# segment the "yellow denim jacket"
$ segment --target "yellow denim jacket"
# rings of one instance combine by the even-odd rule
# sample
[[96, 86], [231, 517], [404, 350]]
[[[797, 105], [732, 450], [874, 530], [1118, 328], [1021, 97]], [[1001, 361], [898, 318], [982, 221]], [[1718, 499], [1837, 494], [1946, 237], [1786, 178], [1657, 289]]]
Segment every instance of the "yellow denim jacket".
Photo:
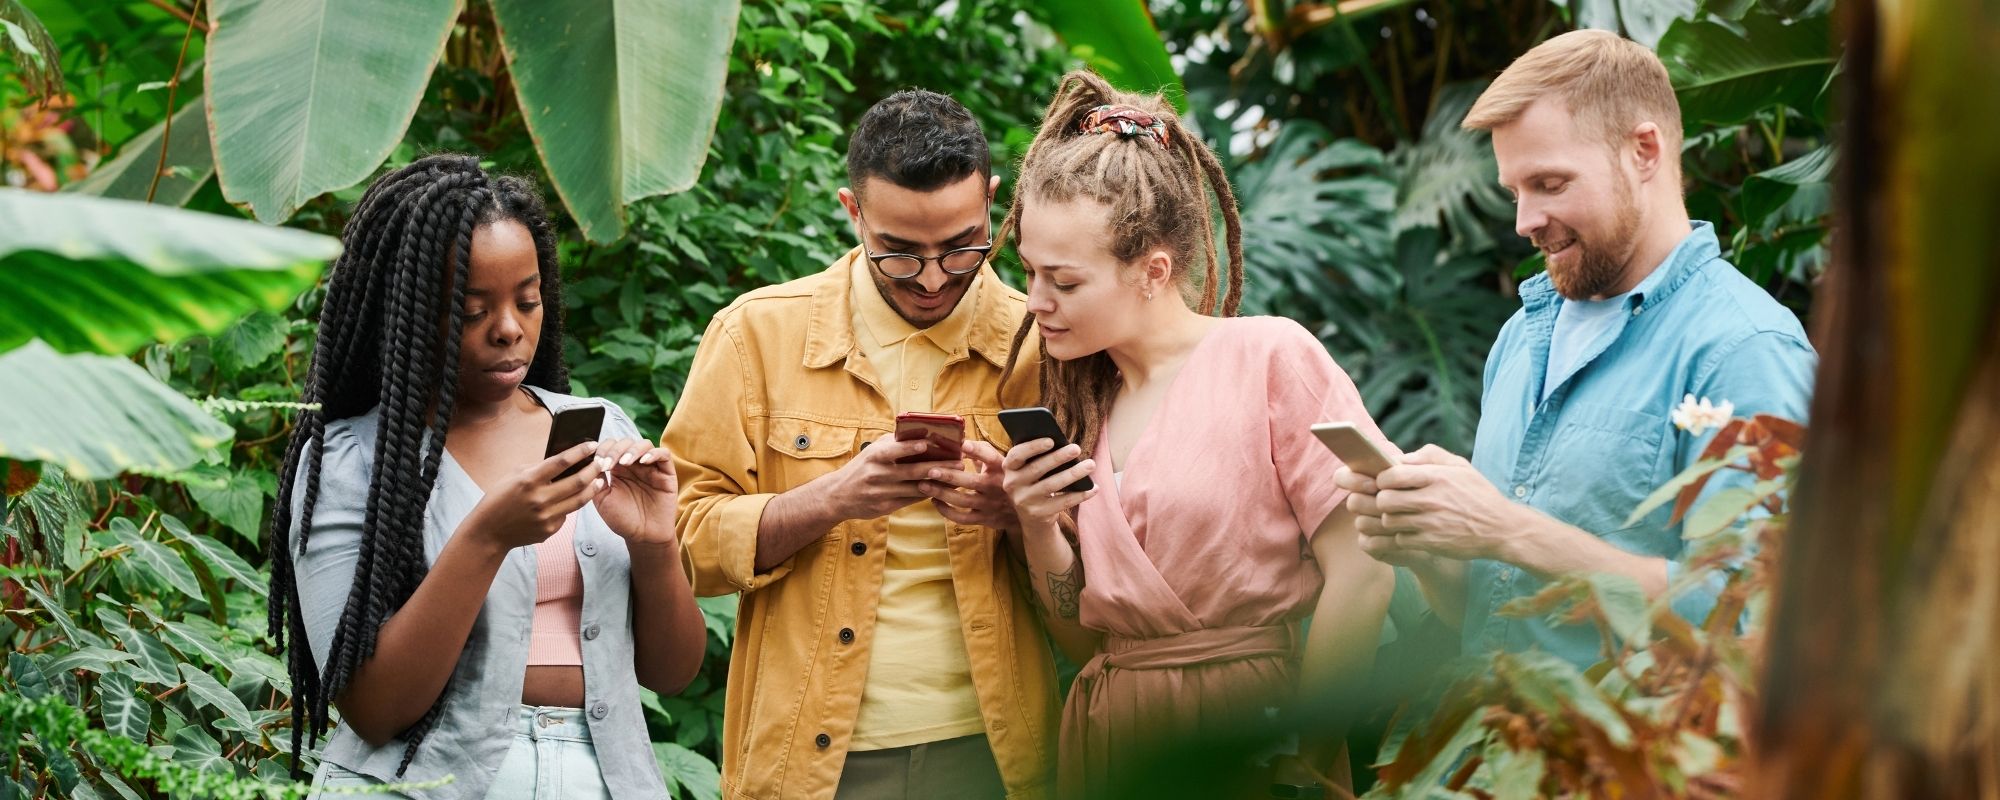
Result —
[[[892, 433], [895, 416], [854, 340], [849, 292], [858, 247], [822, 273], [747, 293], [716, 315], [703, 336], [686, 388], [663, 435], [681, 481], [677, 522], [696, 595], [742, 594], [727, 684], [722, 759], [722, 789], [727, 800], [830, 798], [835, 791], [860, 703], [884, 567], [885, 518], [845, 521], [767, 573], [754, 567], [760, 514], [772, 497], [836, 470], [869, 442]], [[947, 535], [952, 577], [976, 693], [988, 738], [1010, 798], [1048, 798], [1054, 761], [1056, 681], [1044, 629], [1030, 605], [1024, 569], [993, 529], [953, 525]], [[1004, 451], [1008, 440], [997, 421], [998, 409], [1036, 404], [1037, 340], [1030, 336], [1025, 360], [1004, 391], [999, 379], [1026, 301], [988, 268], [964, 302], [978, 303], [969, 332], [948, 359], [935, 387], [936, 411], [967, 417], [968, 437], [991, 441]]]

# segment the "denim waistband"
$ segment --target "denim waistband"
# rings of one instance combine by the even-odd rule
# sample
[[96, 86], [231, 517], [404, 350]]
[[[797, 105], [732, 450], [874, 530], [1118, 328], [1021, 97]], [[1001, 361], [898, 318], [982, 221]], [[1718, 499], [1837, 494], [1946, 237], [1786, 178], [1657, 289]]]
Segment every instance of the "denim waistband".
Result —
[[576, 708], [521, 705], [517, 710], [516, 735], [535, 740], [551, 739], [584, 742], [591, 742], [591, 737], [583, 709]]

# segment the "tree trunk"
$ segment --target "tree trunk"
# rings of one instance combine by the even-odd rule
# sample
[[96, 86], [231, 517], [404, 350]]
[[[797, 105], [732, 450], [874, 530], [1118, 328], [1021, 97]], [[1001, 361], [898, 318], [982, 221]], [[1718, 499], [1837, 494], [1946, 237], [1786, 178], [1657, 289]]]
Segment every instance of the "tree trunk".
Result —
[[1837, 206], [1839, 239], [1815, 315], [1822, 362], [1770, 637], [1749, 798], [2000, 798], [2000, 327], [1993, 321], [2000, 308], [2000, 5], [1989, 0], [1845, 1], [1840, 11], [1849, 43], [1843, 72], [1846, 128]]

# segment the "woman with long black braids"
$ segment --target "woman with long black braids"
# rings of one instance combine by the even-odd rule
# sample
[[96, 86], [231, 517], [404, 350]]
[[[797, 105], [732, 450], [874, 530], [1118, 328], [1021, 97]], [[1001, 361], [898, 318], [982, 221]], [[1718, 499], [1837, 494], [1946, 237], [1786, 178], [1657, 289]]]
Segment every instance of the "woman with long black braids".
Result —
[[[528, 182], [486, 174], [472, 156], [430, 156], [375, 181], [354, 210], [327, 289], [304, 399], [321, 407], [302, 415], [288, 449], [271, 536], [271, 627], [281, 644], [289, 634], [295, 753], [306, 735], [316, 744], [337, 706], [341, 717], [314, 780], [317, 788], [450, 781], [408, 795], [423, 798], [663, 797], [666, 793], [645, 728], [638, 687], [675, 694], [696, 674], [706, 641], [682, 567], [674, 527], [676, 481], [668, 454], [644, 440], [616, 405], [565, 395], [558, 260], [546, 210]], [[543, 459], [553, 413], [586, 402], [607, 407], [601, 440]], [[565, 467], [587, 461], [580, 472], [558, 479]]]

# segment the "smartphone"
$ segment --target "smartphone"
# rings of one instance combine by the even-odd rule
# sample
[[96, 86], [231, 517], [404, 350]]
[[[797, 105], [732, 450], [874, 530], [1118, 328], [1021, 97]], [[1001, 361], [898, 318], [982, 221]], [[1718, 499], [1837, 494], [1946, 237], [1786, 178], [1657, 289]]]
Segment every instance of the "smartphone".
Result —
[[1314, 424], [1310, 428], [1316, 437], [1348, 467], [1358, 473], [1373, 477], [1397, 463], [1396, 459], [1383, 451], [1370, 439], [1351, 423], [1340, 422]]
[[963, 418], [955, 415], [914, 412], [908, 412], [897, 415], [896, 422], [895, 440], [908, 441], [926, 439], [931, 443], [930, 449], [924, 453], [899, 459], [898, 463], [927, 462], [931, 461], [954, 462], [963, 459], [962, 448], [964, 432]]
[[[601, 404], [592, 403], [569, 407], [554, 415], [545, 449], [545, 459], [559, 454], [585, 442], [596, 441], [602, 429], [605, 409]], [[578, 461], [556, 476], [552, 481], [569, 477], [582, 469], [591, 460], [587, 458]]]
[[[1043, 407], [1029, 407], [999, 411], [998, 418], [1014, 443], [1018, 444], [1044, 438], [1053, 440], [1054, 446], [1050, 452], [1064, 448], [1070, 444], [1051, 411]], [[1065, 487], [1064, 492], [1078, 492], [1091, 490], [1095, 486], [1087, 474]], [[1072, 459], [1050, 471], [1059, 472], [1078, 464], [1080, 459]]]

